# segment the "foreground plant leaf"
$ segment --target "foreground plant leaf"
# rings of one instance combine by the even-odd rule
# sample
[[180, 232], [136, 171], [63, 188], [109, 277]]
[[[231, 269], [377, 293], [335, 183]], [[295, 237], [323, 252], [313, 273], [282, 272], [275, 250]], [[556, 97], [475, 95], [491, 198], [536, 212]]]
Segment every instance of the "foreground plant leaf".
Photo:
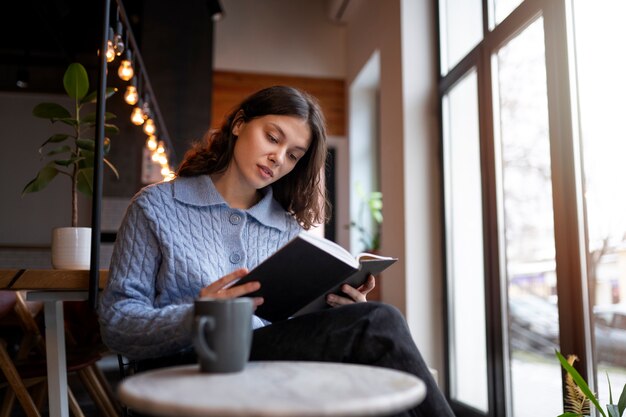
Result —
[[555, 351], [557, 357], [561, 363], [562, 367], [570, 374], [578, 386], [582, 390], [585, 395], [594, 405], [603, 417], [607, 417], [605, 413], [601, 407], [597, 399], [590, 389], [585, 381], [575, 368], [569, 364], [563, 355], [559, 351]]

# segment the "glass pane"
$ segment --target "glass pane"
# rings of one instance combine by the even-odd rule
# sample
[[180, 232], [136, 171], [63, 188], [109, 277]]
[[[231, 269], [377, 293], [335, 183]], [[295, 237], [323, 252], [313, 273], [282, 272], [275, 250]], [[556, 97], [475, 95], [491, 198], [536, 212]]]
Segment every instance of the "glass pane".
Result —
[[451, 391], [454, 399], [486, 412], [488, 407], [484, 283], [480, 154], [478, 119], [477, 79], [476, 72], [472, 71], [454, 87], [444, 99], [444, 134], [446, 215], [448, 274], [450, 309], [450, 351], [452, 376]]
[[[589, 286], [594, 307], [594, 320], [598, 391], [601, 404], [607, 404], [609, 399], [606, 373], [608, 372], [613, 390], [613, 398], [616, 402], [626, 381], [626, 195], [623, 188], [626, 177], [626, 138], [626, 108], [623, 101], [626, 96], [626, 80], [622, 74], [626, 65], [626, 51], [623, 46], [626, 30], [623, 20], [626, 15], [626, 3], [622, 0], [600, 0], [592, 2], [576, 0], [574, 4], [574, 15], [579, 96], [580, 126], [583, 154], [585, 197], [589, 240], [588, 244]], [[618, 72], [614, 78], [610, 76], [614, 71]]]
[[443, 76], [452, 68], [482, 40], [482, 4], [481, 0], [440, 0], [439, 4], [441, 51], [441, 69]]
[[499, 24], [516, 8], [521, 4], [523, 0], [492, 0], [493, 13], [495, 20], [495, 25]]
[[559, 335], [556, 290], [555, 255], [546, 79], [544, 51], [543, 19], [539, 18], [520, 34], [499, 50], [494, 61], [499, 101], [496, 107], [496, 133], [499, 137], [501, 202], [504, 216], [504, 235], [509, 321], [508, 327], [513, 416], [518, 417], [558, 415], [562, 413], [561, 371], [554, 355]]

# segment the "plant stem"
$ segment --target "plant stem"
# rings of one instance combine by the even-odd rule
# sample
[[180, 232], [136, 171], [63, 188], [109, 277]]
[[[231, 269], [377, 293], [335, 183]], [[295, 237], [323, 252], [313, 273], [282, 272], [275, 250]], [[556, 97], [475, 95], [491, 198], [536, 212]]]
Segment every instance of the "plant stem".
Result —
[[[72, 192], [72, 217], [71, 221], [72, 227], [78, 227], [78, 200], [77, 196], [78, 168], [78, 163], [74, 163], [73, 166], [71, 179], [72, 181], [71, 194]], [[75, 133], [76, 131], [75, 140], [75, 148], [73, 152], [77, 158], [79, 152], [78, 145], [78, 141], [80, 138], [80, 117], [79, 113], [80, 111], [80, 107], [78, 97], [75, 100], [75, 108], [76, 122]]]

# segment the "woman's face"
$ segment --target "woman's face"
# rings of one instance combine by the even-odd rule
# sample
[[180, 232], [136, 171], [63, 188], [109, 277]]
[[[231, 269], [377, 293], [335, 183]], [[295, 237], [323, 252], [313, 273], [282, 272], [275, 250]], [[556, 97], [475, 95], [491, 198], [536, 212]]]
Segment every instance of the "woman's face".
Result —
[[238, 137], [235, 143], [233, 158], [228, 169], [237, 175], [242, 183], [258, 190], [275, 182], [292, 171], [296, 164], [304, 155], [311, 143], [311, 132], [307, 121], [293, 116], [267, 115], [246, 122], [242, 121], [237, 122], [231, 132]]

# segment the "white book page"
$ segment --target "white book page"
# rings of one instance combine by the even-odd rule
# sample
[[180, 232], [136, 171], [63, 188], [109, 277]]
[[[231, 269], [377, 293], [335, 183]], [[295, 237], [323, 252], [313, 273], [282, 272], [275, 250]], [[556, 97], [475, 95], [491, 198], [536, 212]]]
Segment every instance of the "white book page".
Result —
[[359, 265], [358, 259], [354, 258], [351, 253], [339, 245], [331, 241], [308, 232], [302, 232], [298, 235], [306, 241], [341, 260], [345, 263], [353, 267], [358, 269]]
[[368, 253], [363, 252], [357, 255], [356, 258], [358, 261], [372, 259], [386, 260], [395, 259], [391, 257]]

